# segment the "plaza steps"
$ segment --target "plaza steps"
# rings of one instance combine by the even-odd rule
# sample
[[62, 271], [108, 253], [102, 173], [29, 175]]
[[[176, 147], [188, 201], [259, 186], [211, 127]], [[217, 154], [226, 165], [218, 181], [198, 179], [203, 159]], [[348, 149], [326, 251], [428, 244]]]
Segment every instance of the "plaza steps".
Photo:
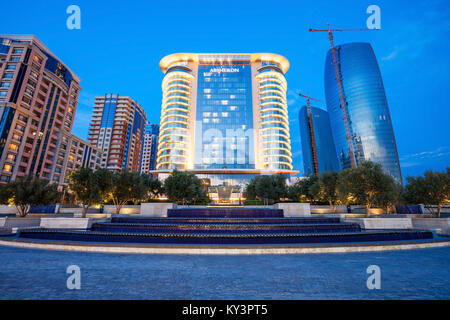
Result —
[[111, 223], [124, 223], [147, 224], [173, 223], [177, 224], [181, 223], [186, 224], [201, 224], [205, 223], [216, 224], [254, 224], [258, 225], [269, 224], [323, 224], [341, 223], [340, 217], [312, 217], [290, 218], [253, 218], [249, 217], [245, 218], [192, 218], [170, 217], [166, 218], [140, 217], [116, 217], [111, 217]]
[[207, 208], [185, 208], [167, 209], [167, 217], [198, 218], [241, 218], [252, 217], [256, 218], [269, 217], [283, 217], [283, 209], [261, 208], [254, 208], [232, 207], [211, 207]]
[[92, 225], [91, 231], [117, 232], [121, 232], [125, 233], [129, 232], [150, 233], [176, 233], [180, 234], [187, 233], [210, 234], [225, 234], [229, 233], [238, 234], [252, 234], [275, 233], [285, 232], [286, 233], [299, 233], [303, 234], [333, 232], [361, 232], [360, 224], [350, 223], [328, 223], [314, 224], [310, 223], [304, 224], [286, 223], [268, 224], [270, 223], [260, 224], [248, 224], [243, 222], [227, 223], [213, 223], [209, 222], [191, 223], [184, 223], [182, 220], [181, 222], [144, 224], [130, 223], [96, 223]]
[[405, 230], [399, 231], [371, 231], [336, 233], [319, 233], [309, 234], [278, 232], [279, 233], [266, 233], [254, 234], [250, 233], [238, 234], [231, 232], [226, 234], [210, 233], [206, 235], [201, 233], [185, 233], [181, 234], [173, 233], [124, 233], [89, 231], [67, 231], [43, 229], [39, 230], [28, 230], [20, 232], [20, 238], [59, 241], [100, 242], [115, 243], [163, 244], [179, 244], [183, 245], [192, 244], [221, 245], [242, 245], [246, 244], [257, 245], [293, 244], [347, 243], [415, 240], [424, 240], [433, 238], [433, 233], [426, 231]]
[[178, 217], [160, 218], [124, 216], [126, 217], [113, 217], [110, 222], [94, 223], [89, 230], [33, 229], [19, 231], [19, 238], [42, 240], [119, 243], [164, 244], [176, 244], [180, 245], [193, 244], [218, 245], [252, 245], [345, 243], [396, 241], [427, 240], [433, 239], [433, 233], [428, 231], [414, 230], [363, 230], [358, 224], [341, 222], [339, 218], [315, 217], [284, 218], [276, 217], [216, 218], [206, 217], [184, 218]]

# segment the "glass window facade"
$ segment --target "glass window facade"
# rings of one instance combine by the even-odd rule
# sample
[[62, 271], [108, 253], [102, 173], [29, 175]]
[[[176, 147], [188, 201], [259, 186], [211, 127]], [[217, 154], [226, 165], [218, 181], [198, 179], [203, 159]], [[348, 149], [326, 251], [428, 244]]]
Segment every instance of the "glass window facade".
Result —
[[[314, 140], [316, 148], [317, 160], [319, 174], [325, 171], [338, 171], [339, 169], [332, 133], [331, 134], [330, 120], [326, 111], [315, 107], [311, 107], [311, 111], [313, 127]], [[299, 116], [300, 132], [301, 141], [302, 145], [303, 163], [305, 174], [314, 174], [313, 150], [311, 133], [308, 116], [308, 110], [306, 106], [303, 106], [300, 110]]]
[[[311, 111], [313, 127], [314, 140], [316, 149], [318, 168], [319, 174], [326, 171], [338, 171], [339, 167], [335, 150], [335, 147], [332, 135], [328, 113], [327, 111], [315, 107], [311, 107]], [[303, 106], [299, 113], [299, 121], [302, 150], [304, 169], [304, 173], [307, 175], [316, 173], [314, 171], [312, 140], [308, 115], [307, 107]]]
[[[381, 164], [386, 172], [390, 173], [395, 178], [400, 181], [401, 175], [396, 145], [390, 116], [380, 70], [373, 49], [369, 43], [350, 43], [336, 46], [336, 54], [346, 102], [345, 110], [349, 119], [351, 140], [356, 165], [365, 160], [369, 160]], [[341, 168], [351, 167], [342, 110], [340, 109], [339, 94], [331, 51], [327, 55], [325, 67], [325, 91], [328, 111], [338, 159]]]
[[105, 127], [112, 128], [114, 123], [115, 112], [116, 108], [117, 100], [116, 98], [107, 98], [105, 102], [102, 114], [101, 125], [101, 127]]
[[[251, 67], [248, 63], [240, 65], [198, 65], [198, 72], [197, 101], [195, 134], [196, 138], [194, 169], [216, 169], [220, 168], [251, 169], [255, 168], [254, 159], [252, 89]], [[202, 143], [197, 143], [198, 139], [202, 139]]]

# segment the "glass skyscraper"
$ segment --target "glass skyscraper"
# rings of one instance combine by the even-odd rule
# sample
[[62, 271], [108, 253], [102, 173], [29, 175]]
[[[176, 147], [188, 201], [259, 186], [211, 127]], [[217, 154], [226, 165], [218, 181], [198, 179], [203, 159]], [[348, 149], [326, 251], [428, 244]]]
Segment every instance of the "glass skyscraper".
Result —
[[[363, 161], [368, 160], [381, 164], [385, 171], [401, 182], [401, 174], [396, 144], [390, 115], [380, 70], [373, 49], [369, 43], [350, 43], [341, 45], [335, 47], [337, 60], [346, 104], [344, 108], [349, 120], [349, 131], [355, 162], [357, 166]], [[340, 105], [339, 94], [331, 51], [327, 54], [325, 66], [325, 91], [327, 106], [339, 164], [342, 169], [351, 167], [351, 163], [342, 111]]]
[[289, 61], [280, 55], [272, 54], [186, 54], [182, 53], [167, 56], [161, 60], [160, 66], [165, 75], [162, 83], [163, 95], [156, 173], [164, 179], [173, 169], [186, 170], [195, 173], [211, 186], [225, 184], [242, 186], [257, 174], [283, 174], [289, 177], [297, 172], [292, 171], [292, 163], [289, 126], [286, 97], [287, 84], [284, 74], [289, 68]]
[[[326, 171], [339, 171], [339, 167], [335, 150], [335, 147], [332, 135], [328, 113], [328, 112], [322, 109], [311, 106], [312, 123], [317, 162], [319, 174]], [[305, 175], [315, 174], [314, 165], [314, 159], [311, 132], [308, 116], [307, 106], [303, 106], [299, 113], [299, 122], [301, 139], [303, 160]]]

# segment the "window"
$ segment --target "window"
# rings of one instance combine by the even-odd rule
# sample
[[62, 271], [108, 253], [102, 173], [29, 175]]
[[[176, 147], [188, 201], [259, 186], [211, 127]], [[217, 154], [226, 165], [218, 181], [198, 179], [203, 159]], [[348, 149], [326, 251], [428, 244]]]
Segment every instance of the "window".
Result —
[[19, 54], [23, 53], [23, 49], [19, 48], [21, 49], [14, 49], [13, 54]]
[[42, 58], [41, 58], [36, 55], [35, 54], [34, 59], [35, 61], [39, 63], [42, 63]]
[[7, 65], [7, 70], [15, 70], [16, 69], [16, 65], [12, 64], [8, 64], [10, 65]]
[[20, 57], [18, 56], [15, 56], [11, 57], [10, 61], [15, 62], [16, 62], [20, 61]]
[[14, 75], [13, 73], [5, 73], [3, 77], [5, 79], [12, 79]]
[[16, 157], [15, 154], [9, 153], [7, 156], [7, 160], [10, 161], [14, 161]]
[[9, 88], [10, 86], [10, 82], [2, 82], [0, 85], [2, 88]]
[[7, 172], [11, 172], [12, 168], [12, 165], [8, 164], [5, 164], [3, 168], [3, 171]]

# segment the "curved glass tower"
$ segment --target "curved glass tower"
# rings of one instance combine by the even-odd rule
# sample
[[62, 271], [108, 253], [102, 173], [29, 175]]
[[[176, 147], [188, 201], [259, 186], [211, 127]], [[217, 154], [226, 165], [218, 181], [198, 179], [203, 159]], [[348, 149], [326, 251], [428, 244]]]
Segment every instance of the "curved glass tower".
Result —
[[286, 97], [287, 85], [284, 75], [290, 66], [287, 59], [279, 55], [267, 53], [255, 54], [202, 54], [180, 53], [164, 57], [159, 65], [165, 75], [162, 84], [163, 96], [156, 173], [163, 178], [172, 170], [176, 169], [194, 172], [212, 186], [225, 184], [242, 186], [257, 174], [284, 174], [288, 177], [294, 174], [292, 163], [289, 126]]
[[[379, 66], [370, 43], [350, 43], [336, 46], [336, 55], [346, 103], [345, 110], [349, 119], [349, 130], [356, 166], [366, 159], [381, 164], [386, 172], [390, 173], [395, 178], [401, 182], [401, 174], [396, 144], [383, 83]], [[342, 169], [351, 167], [347, 140], [342, 111], [340, 106], [338, 89], [336, 81], [336, 75], [330, 50], [327, 55], [325, 66], [325, 91], [327, 106], [339, 164]]]
[[307, 106], [303, 106], [299, 113], [299, 121], [303, 158], [304, 170], [306, 175], [315, 174], [314, 165], [314, 159], [312, 143], [314, 141], [316, 148], [316, 156], [319, 174], [326, 171], [339, 171], [339, 167], [335, 150], [335, 147], [332, 135], [331, 130], [328, 112], [322, 109], [314, 107], [311, 107], [314, 140], [312, 139], [308, 116]]

